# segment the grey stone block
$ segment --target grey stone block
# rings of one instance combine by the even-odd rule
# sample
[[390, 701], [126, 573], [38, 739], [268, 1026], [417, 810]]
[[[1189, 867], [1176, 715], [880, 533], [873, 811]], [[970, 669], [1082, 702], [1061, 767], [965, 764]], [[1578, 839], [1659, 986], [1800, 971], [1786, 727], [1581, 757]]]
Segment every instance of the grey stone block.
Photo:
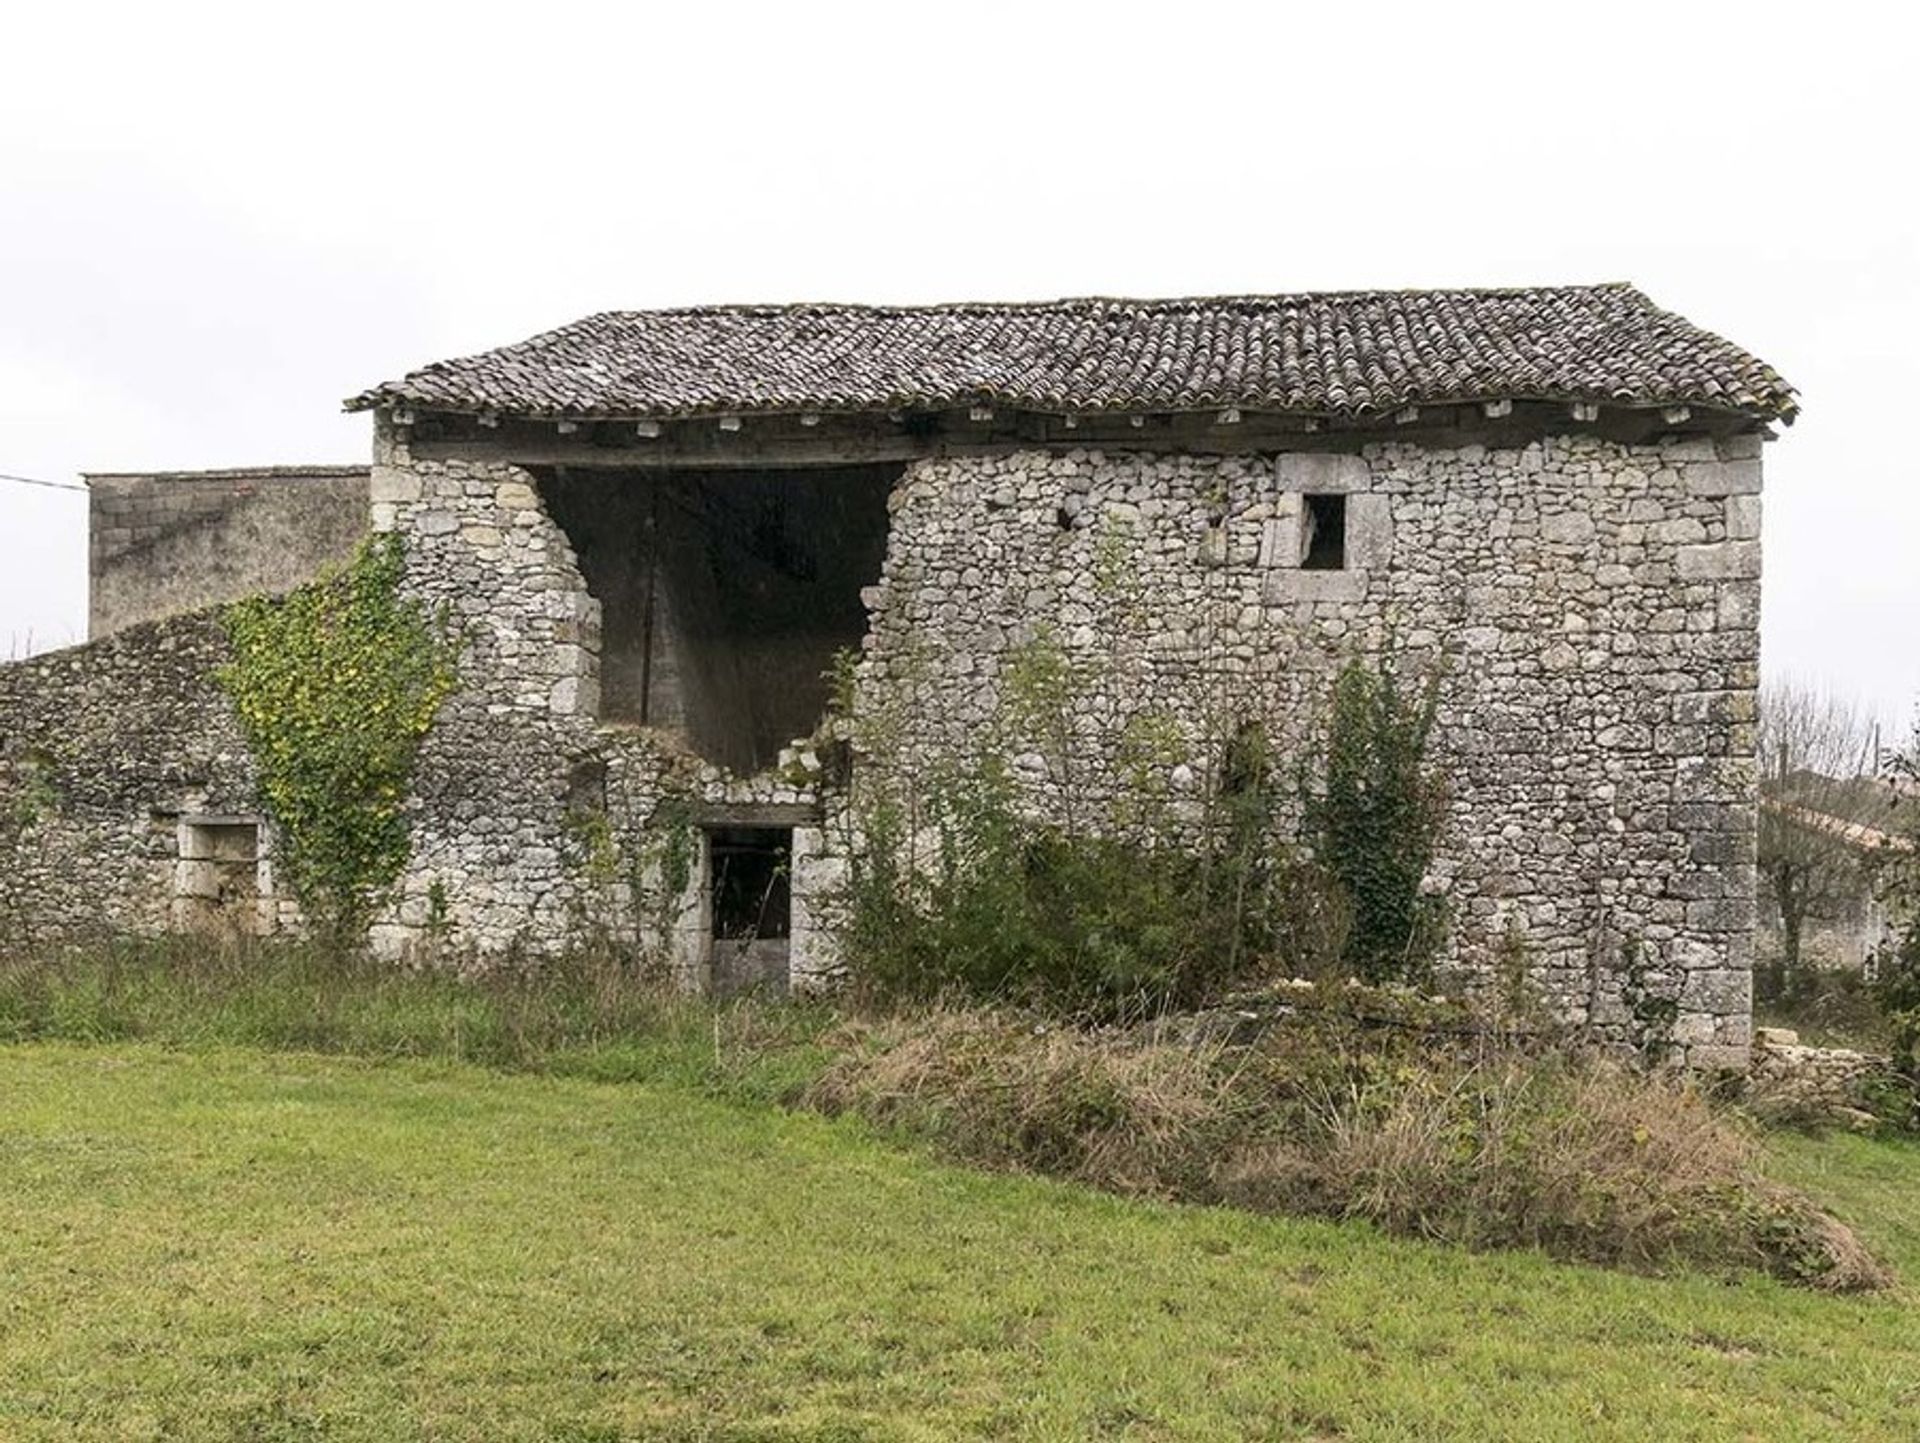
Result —
[[1735, 461], [1705, 461], [1689, 463], [1683, 468], [1688, 492], [1697, 497], [1714, 498], [1742, 494], [1758, 494], [1762, 489], [1762, 465], [1758, 459]]
[[1756, 494], [1728, 496], [1725, 503], [1725, 520], [1728, 540], [1757, 540], [1762, 535], [1762, 498]]
[[1263, 584], [1264, 599], [1269, 604], [1303, 601], [1358, 603], [1366, 598], [1369, 573], [1352, 570], [1307, 570], [1295, 568], [1277, 570], [1268, 574]]
[[1347, 493], [1366, 490], [1372, 478], [1365, 459], [1355, 455], [1323, 452], [1281, 454], [1276, 461], [1276, 482], [1280, 490], [1313, 493]]
[[1347, 502], [1346, 531], [1347, 560], [1350, 569], [1363, 572], [1373, 569], [1384, 569], [1390, 564], [1393, 531], [1392, 498], [1384, 495], [1353, 495]]
[[1680, 548], [1677, 554], [1677, 572], [1682, 580], [1698, 581], [1743, 580], [1757, 578], [1761, 572], [1761, 551], [1758, 543], [1750, 541], [1729, 541]]

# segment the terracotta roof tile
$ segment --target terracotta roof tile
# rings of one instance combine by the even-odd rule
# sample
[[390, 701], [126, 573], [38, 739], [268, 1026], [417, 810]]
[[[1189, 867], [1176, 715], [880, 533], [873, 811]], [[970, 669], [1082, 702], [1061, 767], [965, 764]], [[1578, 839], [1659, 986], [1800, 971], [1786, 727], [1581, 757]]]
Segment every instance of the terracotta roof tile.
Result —
[[348, 401], [353, 410], [386, 404], [536, 417], [670, 417], [728, 412], [863, 411], [984, 404], [1053, 412], [1198, 410], [1217, 406], [1362, 415], [1413, 405], [1509, 398], [1709, 407], [1766, 419], [1791, 419], [1796, 409], [1793, 388], [1757, 357], [1655, 305], [1630, 285], [1530, 289], [1370, 292], [1151, 301], [1108, 299], [894, 308], [845, 305], [740, 306], [602, 313], [500, 349], [429, 365]]

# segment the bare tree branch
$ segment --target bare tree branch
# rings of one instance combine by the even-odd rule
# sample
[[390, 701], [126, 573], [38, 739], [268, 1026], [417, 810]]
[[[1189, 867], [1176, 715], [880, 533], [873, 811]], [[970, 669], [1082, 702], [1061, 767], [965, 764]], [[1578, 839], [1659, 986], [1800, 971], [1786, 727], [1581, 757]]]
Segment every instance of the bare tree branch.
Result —
[[1767, 685], [1760, 698], [1757, 754], [1761, 802], [1758, 829], [1759, 884], [1779, 915], [1783, 947], [1778, 975], [1761, 979], [1775, 990], [1790, 990], [1801, 976], [1804, 929], [1809, 918], [1835, 914], [1857, 901], [1868, 889], [1865, 850], [1856, 837], [1876, 833], [1873, 823], [1885, 791], [1877, 776], [1879, 761], [1874, 727], [1857, 704], [1806, 684], [1789, 682]]

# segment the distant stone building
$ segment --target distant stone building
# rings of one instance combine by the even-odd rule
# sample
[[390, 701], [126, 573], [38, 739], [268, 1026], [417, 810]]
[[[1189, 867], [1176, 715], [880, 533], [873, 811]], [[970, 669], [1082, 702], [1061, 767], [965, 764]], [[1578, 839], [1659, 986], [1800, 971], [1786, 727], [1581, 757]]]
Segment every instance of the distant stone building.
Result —
[[89, 635], [96, 640], [129, 626], [264, 592], [283, 591], [314, 575], [325, 563], [344, 559], [368, 530], [368, 466], [256, 467], [190, 472], [90, 473]]
[[[1819, 883], [1809, 911], [1801, 920], [1800, 957], [1804, 966], [1871, 973], [1876, 958], [1894, 944], [1911, 919], [1910, 910], [1886, 894], [1884, 867], [1915, 851], [1914, 820], [1920, 812], [1920, 795], [1910, 783], [1887, 781], [1872, 775], [1843, 779], [1802, 770], [1778, 780], [1763, 779], [1760, 786], [1760, 880], [1756, 956], [1763, 966], [1782, 967], [1787, 951], [1786, 929], [1779, 906], [1778, 883], [1765, 876], [1770, 834], [1781, 857], [1805, 869], [1817, 860]], [[1807, 841], [1826, 844], [1810, 855]]]
[[[1624, 974], [1677, 1005], [1676, 1039], [1698, 1064], [1742, 1063], [1750, 1037], [1762, 440], [1796, 405], [1771, 368], [1622, 286], [906, 308], [738, 307], [600, 315], [500, 350], [427, 367], [349, 403], [373, 414], [370, 525], [406, 538], [409, 584], [466, 624], [461, 687], [428, 740], [415, 784], [412, 863], [374, 939], [394, 953], [443, 935], [476, 952], [561, 945], [602, 900], [573, 840], [591, 816], [627, 857], [645, 857], [669, 805], [694, 828], [686, 888], [652, 925], [692, 983], [830, 980], [837, 827], [847, 775], [870, 760], [812, 745], [836, 652], [857, 651], [858, 708], [887, 708], [918, 753], [964, 748], [998, 715], [1007, 658], [1041, 628], [1090, 665], [1074, 724], [1105, 778], [1116, 770], [1106, 718], [1152, 709], [1192, 755], [1168, 761], [1169, 786], [1206, 773], [1221, 721], [1258, 721], [1286, 747], [1306, 744], [1339, 664], [1355, 654], [1447, 663], [1438, 746], [1452, 785], [1448, 828], [1430, 885], [1450, 899], [1452, 962], [1485, 968], [1506, 936], [1521, 938], [1538, 984], [1568, 1016], [1625, 1027]], [[90, 922], [154, 928], [243, 900], [263, 927], [283, 920], [246, 747], [206, 672], [225, 642], [204, 611], [131, 629], [95, 645], [0, 668], [0, 733], [15, 780], [32, 771], [58, 803], [16, 839], [0, 902], [47, 933]], [[1015, 746], [1016, 771], [1037, 796], [1057, 786], [1040, 747]]]

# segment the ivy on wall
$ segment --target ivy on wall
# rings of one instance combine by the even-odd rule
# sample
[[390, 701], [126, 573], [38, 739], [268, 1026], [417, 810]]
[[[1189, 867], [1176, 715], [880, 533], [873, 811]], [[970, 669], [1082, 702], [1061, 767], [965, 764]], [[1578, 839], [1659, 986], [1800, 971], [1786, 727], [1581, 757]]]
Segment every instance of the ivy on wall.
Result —
[[1370, 982], [1415, 980], [1424, 972], [1440, 942], [1444, 924], [1436, 899], [1422, 895], [1422, 881], [1432, 861], [1445, 813], [1446, 780], [1426, 759], [1438, 707], [1437, 675], [1423, 689], [1409, 690], [1388, 661], [1375, 669], [1356, 659], [1345, 664], [1334, 682], [1327, 734], [1324, 779], [1308, 796], [1306, 821], [1316, 860], [1333, 876], [1352, 906], [1352, 926], [1346, 942], [1346, 959], [1354, 974]]
[[419, 747], [455, 682], [456, 643], [442, 619], [399, 591], [405, 556], [398, 535], [370, 537], [347, 563], [282, 597], [253, 597], [226, 608], [223, 618], [234, 656], [216, 675], [233, 702], [260, 769], [260, 790], [282, 834], [281, 871], [314, 927], [325, 938], [342, 946], [360, 937], [385, 891], [399, 878], [409, 853], [405, 800]]

